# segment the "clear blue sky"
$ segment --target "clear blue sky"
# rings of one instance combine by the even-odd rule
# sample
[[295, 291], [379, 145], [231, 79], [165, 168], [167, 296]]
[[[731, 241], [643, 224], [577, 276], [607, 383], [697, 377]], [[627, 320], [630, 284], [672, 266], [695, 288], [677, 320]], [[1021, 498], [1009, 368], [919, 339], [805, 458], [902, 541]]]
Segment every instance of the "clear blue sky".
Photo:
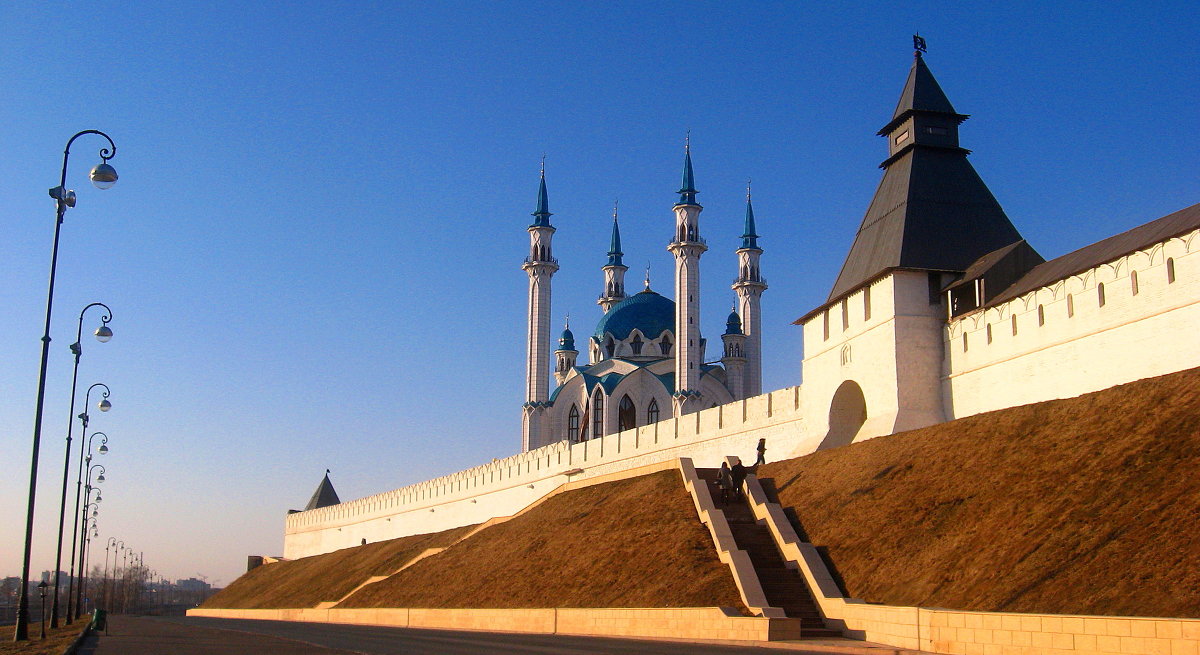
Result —
[[63, 227], [33, 565], [35, 573], [52, 567], [74, 332], [79, 309], [96, 300], [113, 307], [112, 342], [85, 341], [79, 383], [106, 382], [115, 409], [91, 422], [111, 437], [99, 528], [137, 548], [162, 575], [228, 582], [243, 569], [246, 554], [280, 554], [284, 513], [305, 503], [327, 467], [342, 499], [362, 497], [518, 451], [527, 276], [520, 270], [543, 152], [556, 237], [555, 316], [571, 313], [578, 336], [594, 325], [613, 200], [619, 198], [629, 282], [635, 289], [648, 260], [656, 289], [670, 293], [668, 241], [686, 131], [690, 129], [704, 233], [711, 248], [702, 261], [703, 329], [717, 336], [730, 306], [745, 181], [753, 177], [764, 274], [764, 387], [773, 389], [800, 383], [801, 331], [789, 323], [824, 299], [880, 176], [887, 145], [874, 133], [889, 120], [911, 61], [911, 34], [918, 30], [929, 42], [928, 63], [957, 110], [972, 115], [961, 131], [973, 163], [1019, 229], [1049, 258], [1198, 202], [1199, 11], [1195, 2], [715, 3], [146, 3], [142, 4], [27, 2], [0, 6], [3, 152], [0, 162], [0, 300], [7, 327], [0, 354], [0, 574], [18, 575], [53, 210], [45, 189], [57, 184], [63, 144], [79, 129], [102, 129], [117, 141], [118, 185], [100, 193], [85, 180], [103, 140], [84, 136], [74, 145], [68, 183], [80, 194]]

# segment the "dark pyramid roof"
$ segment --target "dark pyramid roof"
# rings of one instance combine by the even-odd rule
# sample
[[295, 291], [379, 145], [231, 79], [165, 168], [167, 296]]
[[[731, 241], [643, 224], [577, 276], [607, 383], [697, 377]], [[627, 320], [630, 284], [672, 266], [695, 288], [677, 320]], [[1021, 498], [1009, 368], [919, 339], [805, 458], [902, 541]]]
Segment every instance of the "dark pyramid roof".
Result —
[[[957, 146], [957, 124], [967, 117], [955, 112], [921, 58], [916, 59], [897, 108], [897, 118], [885, 128], [889, 143], [895, 143], [893, 132], [913, 132], [883, 165], [885, 173], [864, 217], [850, 251], [828, 297], [829, 304], [890, 269], [911, 269], [961, 272], [985, 254], [1023, 239], [967, 159], [968, 151]], [[914, 113], [919, 113], [920, 125], [935, 126], [943, 136], [934, 136], [913, 129], [906, 119]]]
[[890, 123], [879, 131], [880, 136], [886, 134], [911, 112], [917, 111], [941, 113], [958, 116], [965, 120], [965, 115], [957, 114], [952, 105], [920, 55], [918, 54], [915, 58], [899, 100]]
[[329, 471], [327, 470], [323, 479], [305, 507], [305, 511], [340, 504], [340, 500], [329, 479]]

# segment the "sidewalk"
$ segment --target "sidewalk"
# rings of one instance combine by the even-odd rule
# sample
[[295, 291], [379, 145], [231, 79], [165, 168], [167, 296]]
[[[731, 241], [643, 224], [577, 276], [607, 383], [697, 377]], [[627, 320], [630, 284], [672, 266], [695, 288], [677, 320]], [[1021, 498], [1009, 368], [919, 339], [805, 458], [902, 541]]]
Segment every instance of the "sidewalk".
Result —
[[192, 626], [145, 617], [122, 615], [108, 615], [108, 634], [101, 632], [89, 636], [77, 651], [77, 655], [216, 655], [253, 653], [264, 655], [359, 655], [353, 651], [338, 650], [286, 639], [249, 633]]

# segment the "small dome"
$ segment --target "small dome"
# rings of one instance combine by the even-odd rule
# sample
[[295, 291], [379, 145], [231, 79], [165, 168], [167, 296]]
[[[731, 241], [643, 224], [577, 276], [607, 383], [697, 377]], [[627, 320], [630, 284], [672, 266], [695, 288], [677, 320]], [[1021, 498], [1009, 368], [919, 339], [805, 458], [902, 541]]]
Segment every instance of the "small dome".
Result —
[[647, 289], [623, 300], [609, 309], [597, 325], [595, 337], [602, 340], [607, 333], [618, 341], [627, 339], [636, 327], [647, 339], [656, 339], [664, 330], [674, 333], [675, 302], [666, 298], [655, 292]]
[[559, 350], [570, 351], [575, 350], [575, 347], [573, 334], [569, 328], [565, 328], [562, 333], [559, 340]]
[[729, 314], [727, 321], [727, 328], [724, 334], [734, 334], [739, 335], [743, 334], [742, 329], [741, 320], [735, 310]]

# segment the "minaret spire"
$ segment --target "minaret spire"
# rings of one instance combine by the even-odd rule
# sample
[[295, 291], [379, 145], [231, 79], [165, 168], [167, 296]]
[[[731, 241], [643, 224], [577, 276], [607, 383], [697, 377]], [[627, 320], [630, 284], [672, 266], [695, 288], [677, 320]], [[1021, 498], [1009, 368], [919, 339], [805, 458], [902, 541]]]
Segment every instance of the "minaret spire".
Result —
[[698, 192], [695, 188], [693, 169], [690, 154], [690, 129], [685, 138], [685, 156], [681, 188], [678, 192], [680, 195], [679, 205], [696, 205], [696, 195]]
[[527, 350], [526, 396], [523, 408], [523, 450], [530, 450], [546, 444], [551, 438], [544, 425], [549, 394], [551, 279], [559, 267], [552, 253], [552, 239], [555, 229], [550, 223], [543, 156], [540, 172], [539, 192], [533, 222], [527, 229], [530, 236], [530, 251], [521, 267], [529, 275]]
[[597, 302], [606, 313], [614, 305], [618, 303], [626, 297], [623, 282], [623, 277], [627, 269], [623, 264], [619, 230], [617, 201], [614, 201], [613, 214], [613, 225], [607, 262], [602, 268], [604, 275], [604, 289]]
[[701, 368], [704, 356], [704, 343], [700, 333], [699, 274], [699, 259], [708, 248], [699, 233], [698, 217], [703, 208], [695, 200], [696, 192], [690, 152], [690, 132], [685, 141], [685, 155], [682, 187], [679, 192], [681, 200], [673, 206], [675, 217], [675, 235], [668, 248], [675, 258], [675, 332], [676, 338], [674, 414], [678, 416], [698, 411], [703, 405], [700, 388]]
[[762, 365], [761, 338], [761, 294], [768, 286], [759, 271], [759, 259], [763, 251], [758, 245], [751, 195], [751, 183], [747, 180], [745, 224], [740, 246], [736, 251], [738, 259], [739, 274], [732, 287], [737, 296], [741, 331], [745, 341], [737, 348], [744, 358], [744, 364], [740, 390], [730, 389], [737, 399], [755, 396], [761, 393], [761, 369]]
[[536, 210], [532, 214], [535, 218], [533, 226], [546, 227], [550, 226], [549, 218], [552, 214], [548, 209], [548, 199], [545, 180], [545, 156], [543, 156], [541, 164], [540, 181]]

